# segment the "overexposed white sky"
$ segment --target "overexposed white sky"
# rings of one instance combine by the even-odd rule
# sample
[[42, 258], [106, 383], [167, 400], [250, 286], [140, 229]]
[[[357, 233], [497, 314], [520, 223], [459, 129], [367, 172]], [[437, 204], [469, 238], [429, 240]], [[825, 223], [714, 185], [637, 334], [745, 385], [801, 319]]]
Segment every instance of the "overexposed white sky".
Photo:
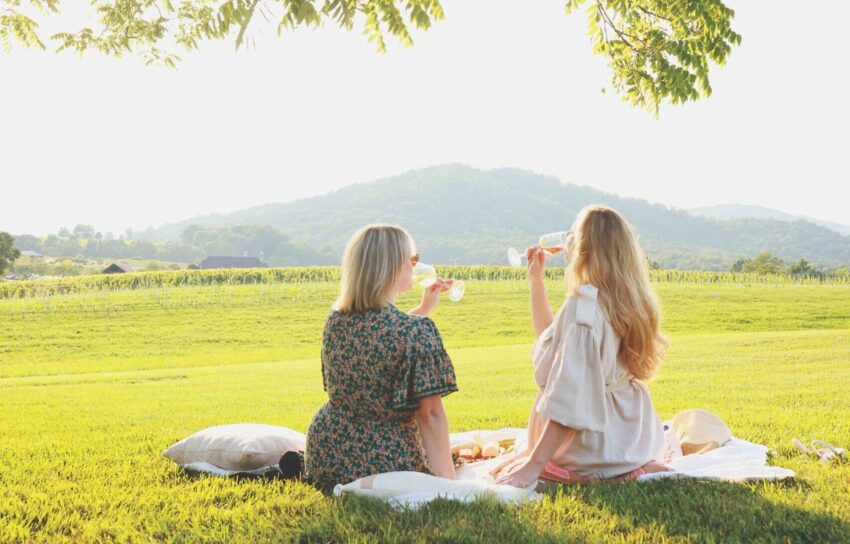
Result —
[[[232, 43], [208, 44], [199, 52], [185, 53], [177, 70], [146, 67], [134, 55], [117, 60], [92, 52], [82, 56], [20, 49], [0, 56], [0, 230], [41, 235], [80, 223], [116, 233], [212, 213], [326, 193], [336, 188], [441, 163], [458, 162], [482, 168], [519, 167], [611, 192], [685, 208], [723, 203], [754, 204], [849, 224], [847, 151], [850, 108], [846, 99], [846, 44], [841, 32], [830, 31], [828, 21], [850, 20], [850, 2], [822, 1], [818, 9], [804, 9], [789, 0], [726, 0], [736, 11], [734, 27], [744, 37], [725, 67], [712, 70], [713, 96], [704, 101], [663, 109], [658, 120], [600, 90], [610, 79], [604, 58], [592, 55], [583, 11], [566, 17], [562, 1], [442, 0], [447, 18], [427, 31], [414, 31], [415, 46], [408, 50], [388, 36], [389, 53], [382, 55], [357, 30], [303, 30], [276, 38], [273, 24], [255, 26], [256, 49], [234, 52]], [[43, 26], [50, 32], [68, 28], [51, 21]]]

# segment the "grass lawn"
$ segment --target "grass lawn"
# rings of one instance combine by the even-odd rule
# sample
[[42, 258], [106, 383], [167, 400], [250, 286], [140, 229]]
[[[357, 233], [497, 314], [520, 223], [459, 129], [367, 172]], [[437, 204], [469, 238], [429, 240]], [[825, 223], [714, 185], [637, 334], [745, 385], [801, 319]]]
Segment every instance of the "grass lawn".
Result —
[[[662, 418], [688, 408], [705, 408], [722, 416], [737, 436], [767, 445], [779, 453], [771, 462], [797, 471], [793, 482], [745, 484], [676, 482], [566, 488], [524, 507], [507, 507], [483, 500], [468, 506], [441, 500], [419, 511], [395, 511], [373, 500], [328, 498], [306, 485], [187, 476], [159, 454], [172, 443], [201, 428], [225, 423], [263, 422], [305, 431], [313, 412], [324, 402], [318, 358], [322, 323], [335, 293], [335, 285], [233, 285], [82, 293], [0, 301], [0, 542], [124, 541], [365, 541], [618, 541], [850, 541], [850, 463], [824, 465], [793, 450], [789, 438], [818, 438], [850, 448], [850, 287], [656, 284], [664, 309], [664, 328], [672, 342], [666, 363], [649, 387]], [[443, 301], [434, 316], [455, 363], [460, 392], [445, 399], [452, 431], [525, 425], [533, 397], [527, 293], [521, 281], [467, 281], [467, 295], [459, 305]], [[550, 283], [550, 298], [557, 305], [566, 291], [560, 282]], [[413, 306], [414, 293], [399, 302], [400, 307]]]

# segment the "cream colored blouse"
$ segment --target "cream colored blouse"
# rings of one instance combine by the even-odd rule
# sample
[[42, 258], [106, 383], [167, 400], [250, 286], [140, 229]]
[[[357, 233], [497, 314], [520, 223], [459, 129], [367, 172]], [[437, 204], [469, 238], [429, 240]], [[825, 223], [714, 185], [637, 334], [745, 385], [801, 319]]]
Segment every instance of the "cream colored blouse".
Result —
[[664, 443], [662, 424], [654, 409], [647, 386], [635, 379], [618, 359], [620, 340], [597, 301], [597, 288], [591, 285], [582, 285], [577, 294], [570, 296], [555, 316], [553, 322], [537, 339], [532, 349], [535, 380], [540, 389], [530, 417], [528, 440], [529, 447], [533, 448], [542, 434], [548, 418], [580, 432], [567, 438], [551, 459], [551, 463], [584, 476], [609, 478], [629, 472], [651, 461], [663, 459]]

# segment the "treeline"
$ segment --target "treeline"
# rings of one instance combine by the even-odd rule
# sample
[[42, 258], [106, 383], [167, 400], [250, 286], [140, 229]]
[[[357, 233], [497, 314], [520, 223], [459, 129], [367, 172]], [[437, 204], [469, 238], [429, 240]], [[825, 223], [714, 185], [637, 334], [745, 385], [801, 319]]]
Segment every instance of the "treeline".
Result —
[[[55, 275], [85, 274], [86, 260], [147, 260], [143, 268], [150, 270], [157, 269], [150, 262], [158, 262], [160, 268], [167, 268], [169, 263], [198, 263], [206, 256], [219, 255], [256, 257], [270, 266], [307, 266], [340, 264], [342, 238], [313, 236], [314, 243], [293, 241], [288, 234], [275, 227], [267, 225], [238, 225], [226, 227], [207, 227], [194, 224], [185, 227], [176, 242], [137, 240], [132, 230], [117, 238], [97, 232], [90, 226], [78, 225], [71, 231], [66, 229], [42, 238], [29, 235], [18, 236], [13, 243], [18, 249], [34, 251], [58, 259], [71, 259], [76, 265], [65, 263], [67, 272], [40, 271], [32, 261], [26, 272]], [[809, 258], [807, 252], [798, 252], [787, 260], [768, 251], [732, 251], [712, 248], [671, 247], [643, 237], [642, 243], [654, 269], [726, 271], [765, 274], [789, 274], [798, 276], [823, 277], [841, 276], [846, 273], [849, 265]], [[500, 265], [507, 264], [505, 253], [508, 243], [521, 247], [535, 242], [534, 238], [523, 234], [490, 231], [483, 233], [467, 233], [457, 238], [445, 231], [416, 239], [423, 261], [433, 264], [474, 265], [481, 264]], [[560, 259], [550, 259], [550, 266], [562, 266]], [[753, 257], [739, 257], [743, 255], [757, 255]]]
[[71, 231], [63, 228], [57, 233], [42, 237], [21, 234], [14, 239], [17, 249], [33, 251], [49, 257], [79, 259], [142, 259], [166, 262], [197, 263], [208, 255], [256, 257], [272, 266], [293, 266], [330, 264], [338, 257], [328, 248], [316, 250], [307, 245], [292, 242], [288, 236], [273, 227], [261, 225], [205, 228], [195, 225], [186, 227], [179, 242], [156, 242], [132, 239], [132, 230], [116, 238], [108, 234], [104, 235], [87, 225], [78, 225]]
[[8, 271], [10, 275], [18, 279], [44, 276], [53, 277], [57, 276], [62, 277], [95, 274], [101, 271], [106, 266], [80, 263], [68, 258], [51, 260], [30, 258], [23, 256], [14, 261]]
[[752, 258], [740, 258], [731, 266], [730, 271], [736, 273], [775, 274], [787, 274], [793, 276], [817, 278], [835, 277], [840, 278], [850, 278], [850, 271], [846, 268], [840, 268], [830, 271], [818, 269], [802, 257], [792, 264], [788, 265], [779, 257], [767, 252], [763, 252]]
[[580, 210], [588, 204], [606, 204], [616, 209], [633, 225], [648, 256], [665, 269], [728, 271], [737, 258], [768, 251], [792, 263], [802, 257], [817, 268], [828, 270], [847, 267], [850, 262], [850, 238], [807, 221], [788, 222], [769, 219], [743, 219], [720, 221], [692, 215], [685, 211], [633, 198], [623, 198], [587, 187], [561, 183], [556, 179], [513, 168], [485, 171], [461, 165], [445, 165], [412, 171], [390, 178], [350, 186], [322, 196], [254, 207], [223, 215], [204, 216], [144, 232], [142, 236], [152, 240], [176, 240], [188, 225], [219, 226], [266, 224], [314, 247], [329, 245], [339, 254], [350, 235], [367, 222], [400, 223], [413, 235], [424, 261], [433, 264], [506, 264], [505, 251], [510, 245], [519, 248], [535, 243], [541, 234], [568, 228]]

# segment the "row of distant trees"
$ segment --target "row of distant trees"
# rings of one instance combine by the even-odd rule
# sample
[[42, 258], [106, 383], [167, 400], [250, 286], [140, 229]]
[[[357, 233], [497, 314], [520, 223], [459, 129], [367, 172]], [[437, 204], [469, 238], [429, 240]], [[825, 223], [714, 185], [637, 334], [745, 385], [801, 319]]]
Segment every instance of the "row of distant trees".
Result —
[[[190, 263], [199, 261], [206, 255], [248, 255], [258, 257], [273, 266], [331, 264], [338, 260], [338, 255], [329, 247], [316, 249], [292, 242], [286, 234], [268, 226], [242, 226], [207, 228], [192, 224], [183, 231], [179, 242], [168, 243], [133, 240], [131, 230], [116, 239], [111, 234], [103, 235], [87, 225], [77, 225], [73, 230], [63, 229], [56, 233], [43, 237], [24, 235], [14, 238], [8, 233], [0, 232], [0, 275], [20, 256], [20, 250], [32, 250], [51, 257], [82, 260], [87, 259], [142, 259], [151, 261], [145, 268], [155, 269], [153, 262]], [[783, 273], [806, 277], [850, 276], [847, 267], [828, 272], [817, 268], [803, 257], [791, 264], [768, 252], [763, 252], [754, 257], [737, 259], [731, 267], [732, 272], [775, 274]], [[66, 260], [62, 275], [85, 273], [84, 267]], [[661, 268], [658, 262], [649, 260], [650, 268]]]
[[35, 251], [49, 257], [87, 259], [144, 259], [168, 262], [196, 263], [208, 255], [250, 256], [257, 257], [271, 265], [284, 266], [289, 265], [330, 264], [335, 256], [329, 248], [315, 249], [305, 245], [292, 242], [288, 235], [270, 226], [240, 226], [207, 228], [192, 224], [184, 230], [180, 242], [155, 242], [133, 239], [133, 233], [129, 230], [117, 238], [110, 233], [104, 235], [88, 225], [76, 225], [72, 231], [65, 228], [45, 237], [23, 235], [16, 237], [14, 245], [19, 249]]
[[8, 232], [0, 232], [0, 275], [4, 273], [7, 267], [22, 255], [20, 251], [14, 244], [15, 240]]
[[791, 265], [786, 265], [784, 261], [779, 257], [774, 255], [769, 252], [763, 252], [752, 258], [740, 258], [733, 264], [730, 270], [733, 272], [756, 273], [761, 274], [772, 274], [787, 273], [795, 276], [816, 277], [825, 277], [829, 276], [846, 277], [850, 277], [850, 271], [846, 268], [839, 268], [832, 273], [828, 273], [815, 267], [805, 259], [801, 258]]

